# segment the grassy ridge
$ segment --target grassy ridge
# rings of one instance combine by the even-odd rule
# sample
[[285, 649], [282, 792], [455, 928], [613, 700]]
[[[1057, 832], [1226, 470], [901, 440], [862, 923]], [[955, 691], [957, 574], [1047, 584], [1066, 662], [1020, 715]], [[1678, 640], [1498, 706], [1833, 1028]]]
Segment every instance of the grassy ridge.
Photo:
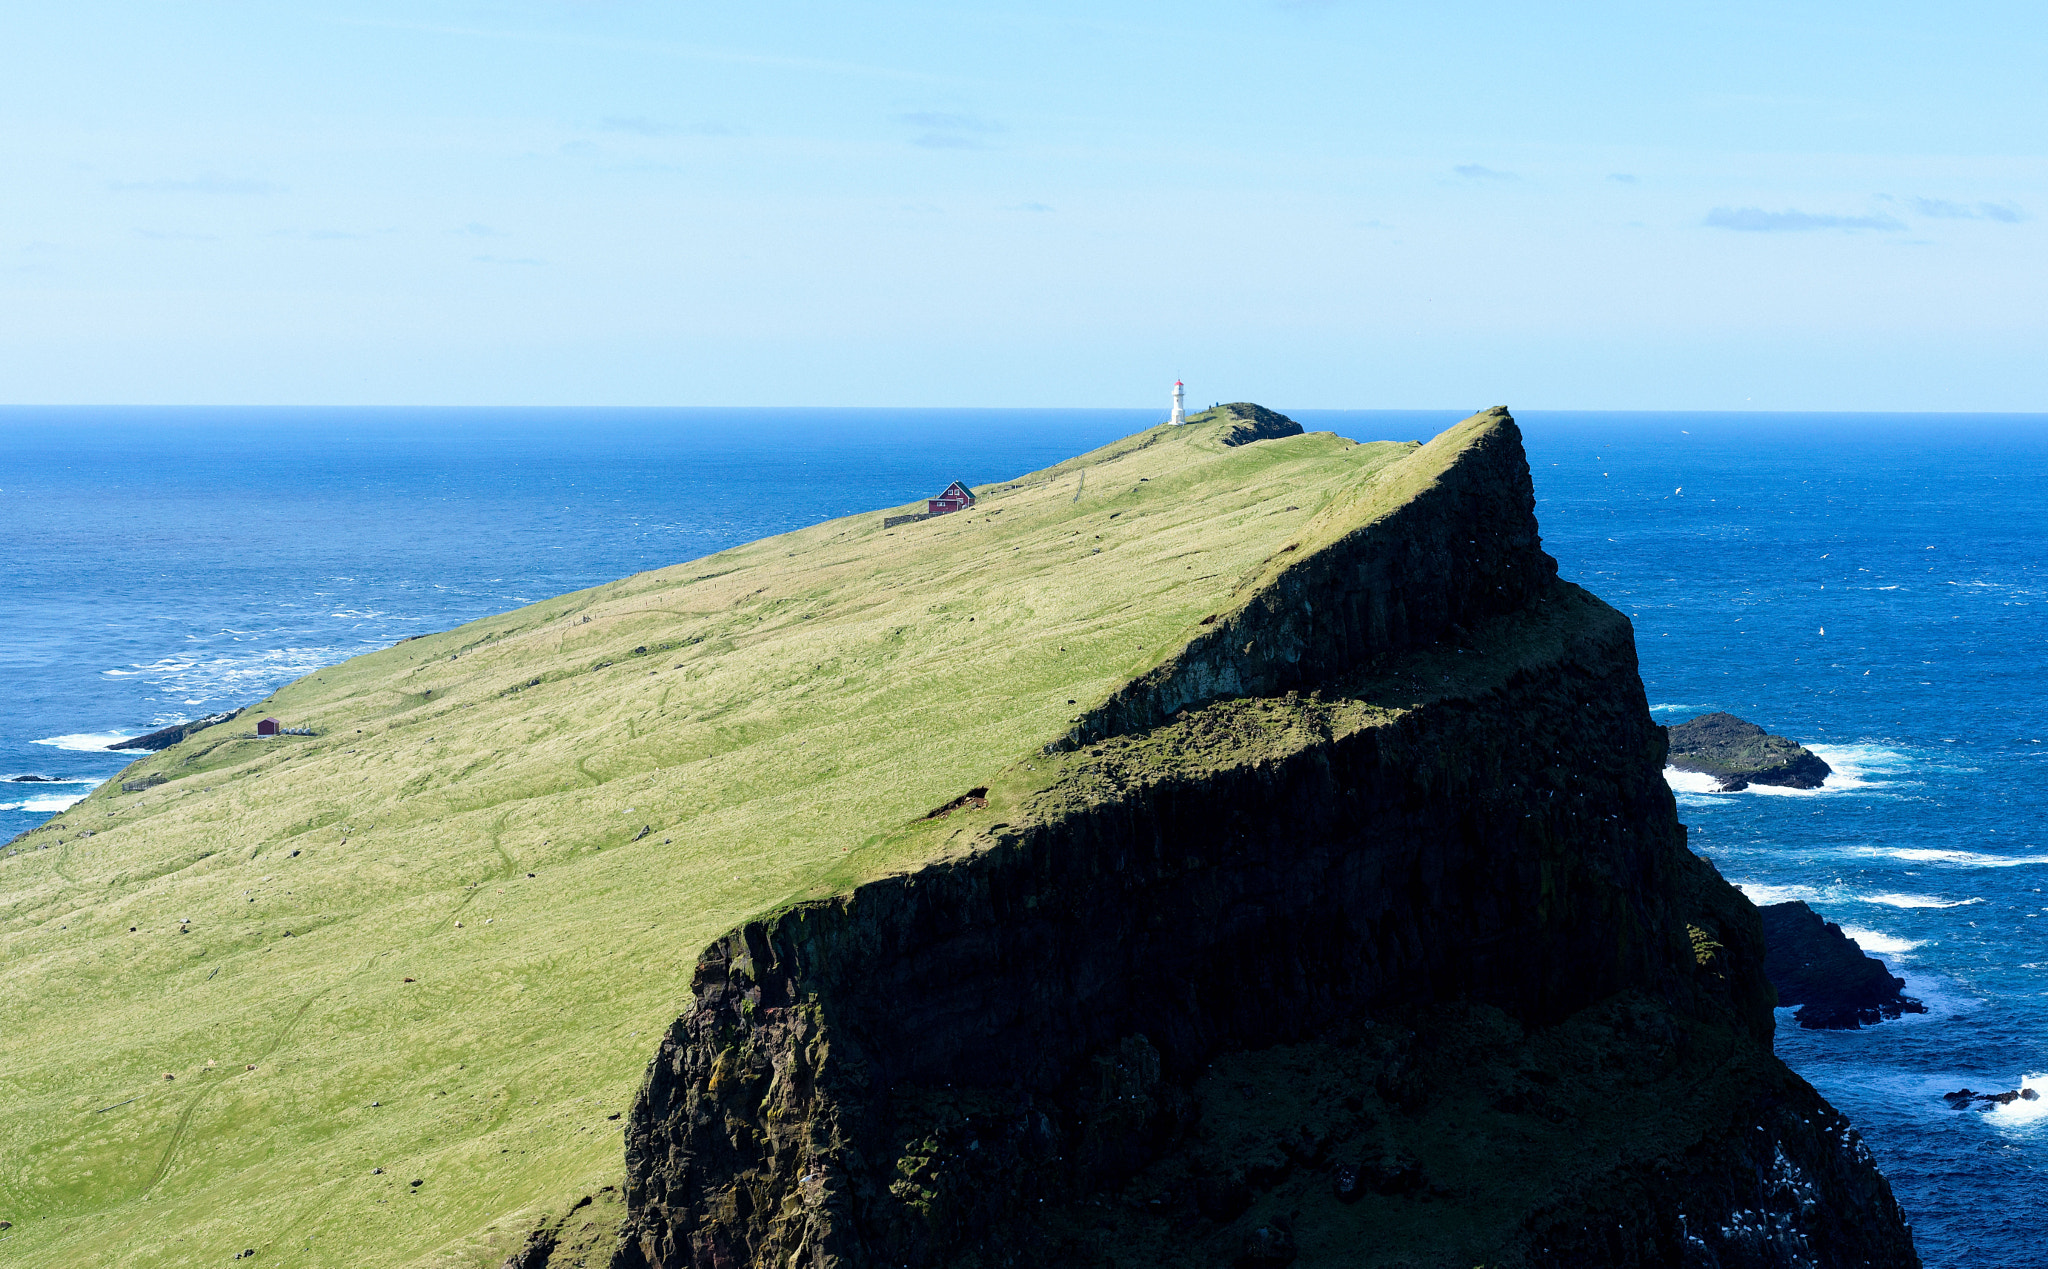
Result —
[[24, 1265], [216, 1263], [247, 1246], [292, 1265], [496, 1264], [534, 1220], [621, 1175], [619, 1121], [659, 1032], [679, 1011], [698, 950], [752, 913], [906, 863], [904, 825], [1015, 764], [1124, 680], [1156, 664], [1333, 501], [1414, 450], [1314, 434], [1225, 448], [1223, 418], [1151, 431], [981, 494], [972, 511], [885, 531], [877, 514], [836, 521], [476, 622], [313, 673], [256, 707], [319, 736], [240, 740], [248, 715], [137, 763], [123, 778], [161, 771], [171, 782], [135, 795], [114, 781], [0, 858], [0, 1220], [0, 1260]]

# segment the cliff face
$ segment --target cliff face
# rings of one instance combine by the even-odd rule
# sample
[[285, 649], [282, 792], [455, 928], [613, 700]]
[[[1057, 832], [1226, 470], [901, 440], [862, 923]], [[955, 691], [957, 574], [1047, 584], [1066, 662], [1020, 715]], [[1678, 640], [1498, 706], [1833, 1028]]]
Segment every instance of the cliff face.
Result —
[[1413, 486], [1333, 508], [1242, 586], [1239, 602], [1021, 766], [1029, 794], [947, 812], [968, 844], [940, 861], [746, 924], [704, 952], [690, 1006], [663, 1038], [629, 1120], [626, 1267], [1086, 1264], [1916, 1265], [1900, 1210], [1849, 1126], [1770, 1054], [1772, 995], [1756, 911], [1685, 847], [1623, 616], [1557, 578], [1537, 539], [1527, 469], [1514, 423], [1500, 410], [1466, 423], [1411, 458]]

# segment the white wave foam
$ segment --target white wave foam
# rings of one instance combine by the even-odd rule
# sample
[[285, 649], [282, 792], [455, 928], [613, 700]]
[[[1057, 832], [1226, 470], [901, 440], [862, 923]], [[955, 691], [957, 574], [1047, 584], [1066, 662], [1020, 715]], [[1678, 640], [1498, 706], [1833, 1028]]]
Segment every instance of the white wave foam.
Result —
[[[1820, 788], [1801, 789], [1752, 783], [1743, 792], [1765, 796], [1824, 797], [1887, 787], [1897, 782], [1880, 778], [1903, 774], [1913, 769], [1914, 759], [1900, 751], [1869, 744], [1814, 744], [1807, 747], [1829, 764], [1831, 773]], [[1694, 772], [1684, 772], [1666, 766], [1664, 773], [1668, 785], [1678, 794], [1721, 794], [1716, 777]], [[1688, 805], [1704, 805], [1698, 801]]]
[[[186, 705], [207, 705], [224, 700], [238, 703], [260, 698], [281, 685], [359, 653], [354, 646], [289, 646], [233, 655], [190, 653], [166, 656], [149, 664], [135, 663], [123, 668], [101, 671], [104, 676], [141, 677], [151, 684], [175, 695]], [[243, 643], [245, 632], [222, 631]]]
[[1667, 783], [1674, 793], [1685, 794], [1718, 794], [1720, 790], [1719, 782], [1715, 777], [1706, 774], [1679, 770], [1667, 766], [1663, 771]]
[[1790, 901], [1804, 901], [1811, 902], [1823, 898], [1823, 892], [1815, 887], [1794, 884], [1786, 885], [1739, 881], [1731, 883], [1758, 907]]
[[32, 742], [72, 752], [106, 752], [111, 745], [134, 738], [138, 733], [117, 731], [112, 732], [73, 734], [42, 739]]
[[1764, 796], [1811, 797], [1827, 794], [1838, 794], [1854, 788], [1864, 787], [1860, 782], [1852, 783], [1838, 780], [1836, 776], [1830, 775], [1827, 784], [1819, 788], [1803, 789], [1781, 786], [1754, 784], [1742, 791]]
[[1919, 760], [1905, 751], [1868, 743], [1845, 743], [1818, 742], [1806, 745], [1810, 750], [1827, 761], [1833, 769], [1862, 778], [1877, 775], [1896, 775], [1910, 772]]
[[1842, 932], [1857, 943], [1865, 954], [1885, 956], [1903, 959], [1915, 949], [1924, 945], [1925, 940], [1905, 939], [1862, 927], [1842, 925]]
[[2048, 1073], [2030, 1073], [2022, 1076], [2019, 1085], [2021, 1089], [2033, 1089], [2038, 1097], [2034, 1100], [2020, 1099], [1985, 1112], [1986, 1121], [2003, 1128], [2030, 1126], [2048, 1116]]
[[2048, 863], [2048, 855], [2000, 856], [1971, 851], [1921, 848], [1887, 848], [1866, 847], [1855, 849], [1849, 853], [1921, 863], [1944, 863], [1967, 867], [1997, 868]]
[[0, 811], [21, 811], [51, 813], [61, 812], [90, 795], [88, 791], [82, 793], [32, 798], [18, 802], [0, 803]]
[[1652, 713], [1667, 712], [1693, 712], [1702, 713], [1713, 712], [1714, 707], [1706, 705], [1664, 704], [1656, 704], [1649, 707]]
[[1983, 903], [1984, 899], [1976, 897], [1963, 900], [1947, 900], [1929, 896], [1894, 893], [1858, 896], [1859, 901], [1904, 909], [1944, 909]]

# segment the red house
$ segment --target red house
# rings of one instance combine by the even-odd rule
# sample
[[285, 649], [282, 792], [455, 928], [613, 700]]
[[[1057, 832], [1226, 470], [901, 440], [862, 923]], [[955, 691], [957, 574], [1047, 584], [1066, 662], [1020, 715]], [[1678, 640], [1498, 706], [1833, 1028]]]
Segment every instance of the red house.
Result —
[[973, 494], [961, 483], [955, 480], [939, 496], [928, 500], [927, 516], [935, 516], [950, 513], [973, 506], [976, 500]]
[[272, 718], [263, 718], [257, 725], [257, 736], [273, 736], [278, 734], [281, 726], [279, 720]]

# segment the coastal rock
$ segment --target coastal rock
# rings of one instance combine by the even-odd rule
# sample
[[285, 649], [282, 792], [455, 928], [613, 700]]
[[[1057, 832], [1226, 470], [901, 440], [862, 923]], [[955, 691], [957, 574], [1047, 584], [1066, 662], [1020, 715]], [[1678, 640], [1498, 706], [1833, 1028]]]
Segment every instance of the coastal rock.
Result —
[[1884, 963], [1868, 955], [1834, 923], [1825, 921], [1804, 902], [1794, 901], [1760, 907], [1766, 953], [1765, 972], [1777, 992], [1780, 1005], [1801, 1005], [1795, 1017], [1801, 1027], [1812, 1029], [1854, 1029], [1908, 1013], [1927, 1012], [1919, 1000], [1902, 995], [1906, 980], [1892, 975]]
[[244, 712], [241, 708], [214, 714], [189, 722], [176, 724], [108, 746], [108, 750], [133, 750], [160, 751], [179, 743], [203, 729], [231, 720]]
[[1773, 1001], [1757, 910], [1685, 846], [1625, 617], [1558, 577], [1539, 545], [1520, 432], [1497, 409], [1421, 447], [1408, 501], [1307, 540], [1246, 602], [1099, 705], [1002, 782], [1034, 781], [996, 824], [963, 813], [945, 856], [751, 919], [698, 954], [686, 1009], [662, 1037], [626, 1124], [627, 1226], [612, 1269], [1053, 1265], [1190, 1266], [1381, 1263], [1636, 1267], [1918, 1266], [1902, 1212], [1851, 1125], [1772, 1054]]
[[1987, 1110], [2021, 1100], [2030, 1101], [2038, 1100], [2040, 1095], [2032, 1088], [2024, 1088], [1997, 1093], [1977, 1093], [1967, 1088], [1943, 1095], [1943, 1099], [1953, 1110], [1974, 1109]]
[[1723, 712], [1715, 712], [1666, 729], [1669, 739], [1668, 765], [1674, 769], [1716, 776], [1723, 792], [1739, 791], [1752, 783], [1806, 789], [1821, 787], [1832, 768], [1808, 749], [1785, 737], [1767, 733], [1764, 728]]

